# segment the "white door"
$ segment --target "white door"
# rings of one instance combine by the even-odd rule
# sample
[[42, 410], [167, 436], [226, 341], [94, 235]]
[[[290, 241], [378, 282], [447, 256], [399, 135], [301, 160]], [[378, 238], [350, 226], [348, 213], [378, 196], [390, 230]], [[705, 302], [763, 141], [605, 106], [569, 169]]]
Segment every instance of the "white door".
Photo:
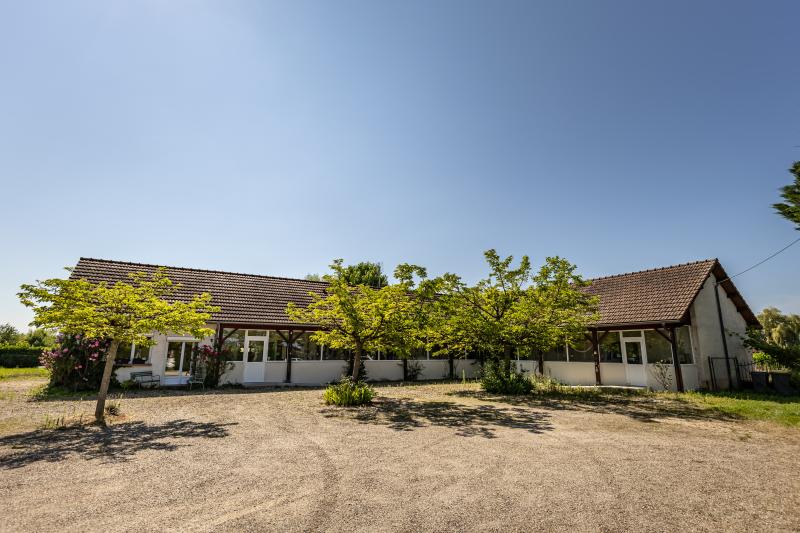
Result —
[[622, 350], [623, 348], [623, 360], [626, 370], [626, 380], [628, 385], [633, 386], [647, 386], [646, 363], [644, 348], [643, 343], [641, 339], [632, 339], [623, 337]]
[[259, 338], [257, 339], [246, 337], [244, 351], [244, 365], [243, 382], [248, 383], [263, 383], [265, 380], [265, 350], [266, 344], [265, 339]]

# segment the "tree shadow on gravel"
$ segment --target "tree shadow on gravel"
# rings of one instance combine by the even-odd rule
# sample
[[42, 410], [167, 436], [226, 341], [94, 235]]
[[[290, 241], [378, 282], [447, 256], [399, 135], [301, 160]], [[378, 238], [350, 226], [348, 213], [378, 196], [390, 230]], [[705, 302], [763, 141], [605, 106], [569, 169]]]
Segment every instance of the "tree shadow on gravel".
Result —
[[469, 406], [453, 402], [433, 401], [422, 401], [392, 398], [382, 398], [369, 406], [353, 408], [330, 407], [322, 410], [323, 417], [332, 418], [345, 418], [367, 424], [382, 425], [397, 431], [408, 431], [433, 426], [452, 428], [457, 436], [472, 437], [495, 438], [499, 428], [519, 429], [536, 434], [553, 429], [548, 414], [520, 407], [500, 407], [488, 405]]
[[459, 391], [446, 393], [451, 396], [476, 399], [489, 402], [543, 409], [580, 411], [590, 413], [623, 415], [642, 422], [655, 422], [659, 420], [672, 418], [701, 421], [733, 421], [741, 418], [714, 408], [700, 406], [684, 400], [660, 398], [656, 395], [603, 392], [599, 393], [582, 391], [574, 393], [542, 394], [527, 396], [505, 396], [487, 393], [482, 391]]
[[74, 455], [86, 459], [103, 459], [114, 462], [129, 460], [139, 452], [148, 450], [173, 451], [180, 447], [189, 445], [176, 441], [180, 439], [205, 438], [222, 438], [230, 435], [227, 427], [235, 423], [222, 424], [184, 420], [177, 420], [154, 425], [138, 421], [121, 423], [103, 427], [91, 425], [77, 425], [59, 429], [42, 429], [22, 434], [0, 437], [0, 468], [18, 468], [37, 462], [57, 462]]

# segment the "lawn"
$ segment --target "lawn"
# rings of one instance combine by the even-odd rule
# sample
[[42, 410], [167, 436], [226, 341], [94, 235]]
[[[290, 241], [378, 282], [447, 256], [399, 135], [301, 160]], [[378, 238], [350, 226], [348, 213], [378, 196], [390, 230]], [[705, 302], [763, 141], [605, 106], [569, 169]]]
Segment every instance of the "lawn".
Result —
[[47, 370], [43, 368], [8, 368], [0, 367], [0, 380], [15, 379], [25, 379], [41, 377], [45, 378], [49, 375]]
[[[377, 385], [378, 398], [371, 407], [345, 409], [323, 406], [320, 389], [127, 392], [119, 402], [122, 412], [107, 429], [73, 425], [60, 430], [40, 429], [46, 417], [62, 416], [73, 421], [92, 412], [93, 402], [60, 398], [32, 402], [23, 392], [0, 402], [0, 523], [9, 531], [174, 530], [226, 531], [401, 530], [527, 531], [664, 530], [799, 530], [800, 522], [800, 430], [774, 409], [797, 404], [768, 399], [763, 409], [741, 407], [757, 400], [710, 395], [625, 394], [594, 390], [520, 398], [488, 396], [470, 382], [410, 385]], [[36, 387], [42, 378], [5, 380], [0, 387]]]
[[741, 392], [726, 392], [714, 393], [692, 392], [680, 396], [676, 395], [680, 399], [690, 402], [702, 407], [715, 410], [746, 419], [772, 421], [788, 426], [800, 426], [800, 397], [767, 396], [753, 393]]

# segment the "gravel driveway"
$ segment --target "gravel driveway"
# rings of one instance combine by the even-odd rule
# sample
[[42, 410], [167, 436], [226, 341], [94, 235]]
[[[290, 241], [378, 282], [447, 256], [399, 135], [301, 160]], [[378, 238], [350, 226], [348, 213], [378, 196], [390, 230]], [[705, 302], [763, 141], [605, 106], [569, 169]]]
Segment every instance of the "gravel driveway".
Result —
[[800, 530], [800, 431], [767, 423], [742, 422], [677, 404], [635, 397], [614, 403], [506, 402], [481, 396], [472, 385], [379, 386], [380, 399], [373, 408], [339, 409], [321, 406], [319, 390], [234, 390], [190, 394], [181, 392], [141, 393], [120, 400], [123, 415], [106, 430], [91, 427], [50, 430], [31, 429], [48, 414], [92, 413], [90, 401], [30, 402], [21, 394], [6, 394], [0, 407], [0, 529], [4, 531], [323, 531], [443, 531], [741, 530]]

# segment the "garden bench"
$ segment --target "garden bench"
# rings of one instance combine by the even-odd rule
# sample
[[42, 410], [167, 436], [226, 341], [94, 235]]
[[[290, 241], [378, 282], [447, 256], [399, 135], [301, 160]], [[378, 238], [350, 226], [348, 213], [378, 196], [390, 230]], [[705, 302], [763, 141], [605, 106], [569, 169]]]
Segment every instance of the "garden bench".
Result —
[[156, 375], [153, 375], [152, 371], [140, 371], [138, 372], [131, 372], [130, 379], [140, 385], [151, 384], [155, 384], [155, 386], [160, 386], [160, 376]]

